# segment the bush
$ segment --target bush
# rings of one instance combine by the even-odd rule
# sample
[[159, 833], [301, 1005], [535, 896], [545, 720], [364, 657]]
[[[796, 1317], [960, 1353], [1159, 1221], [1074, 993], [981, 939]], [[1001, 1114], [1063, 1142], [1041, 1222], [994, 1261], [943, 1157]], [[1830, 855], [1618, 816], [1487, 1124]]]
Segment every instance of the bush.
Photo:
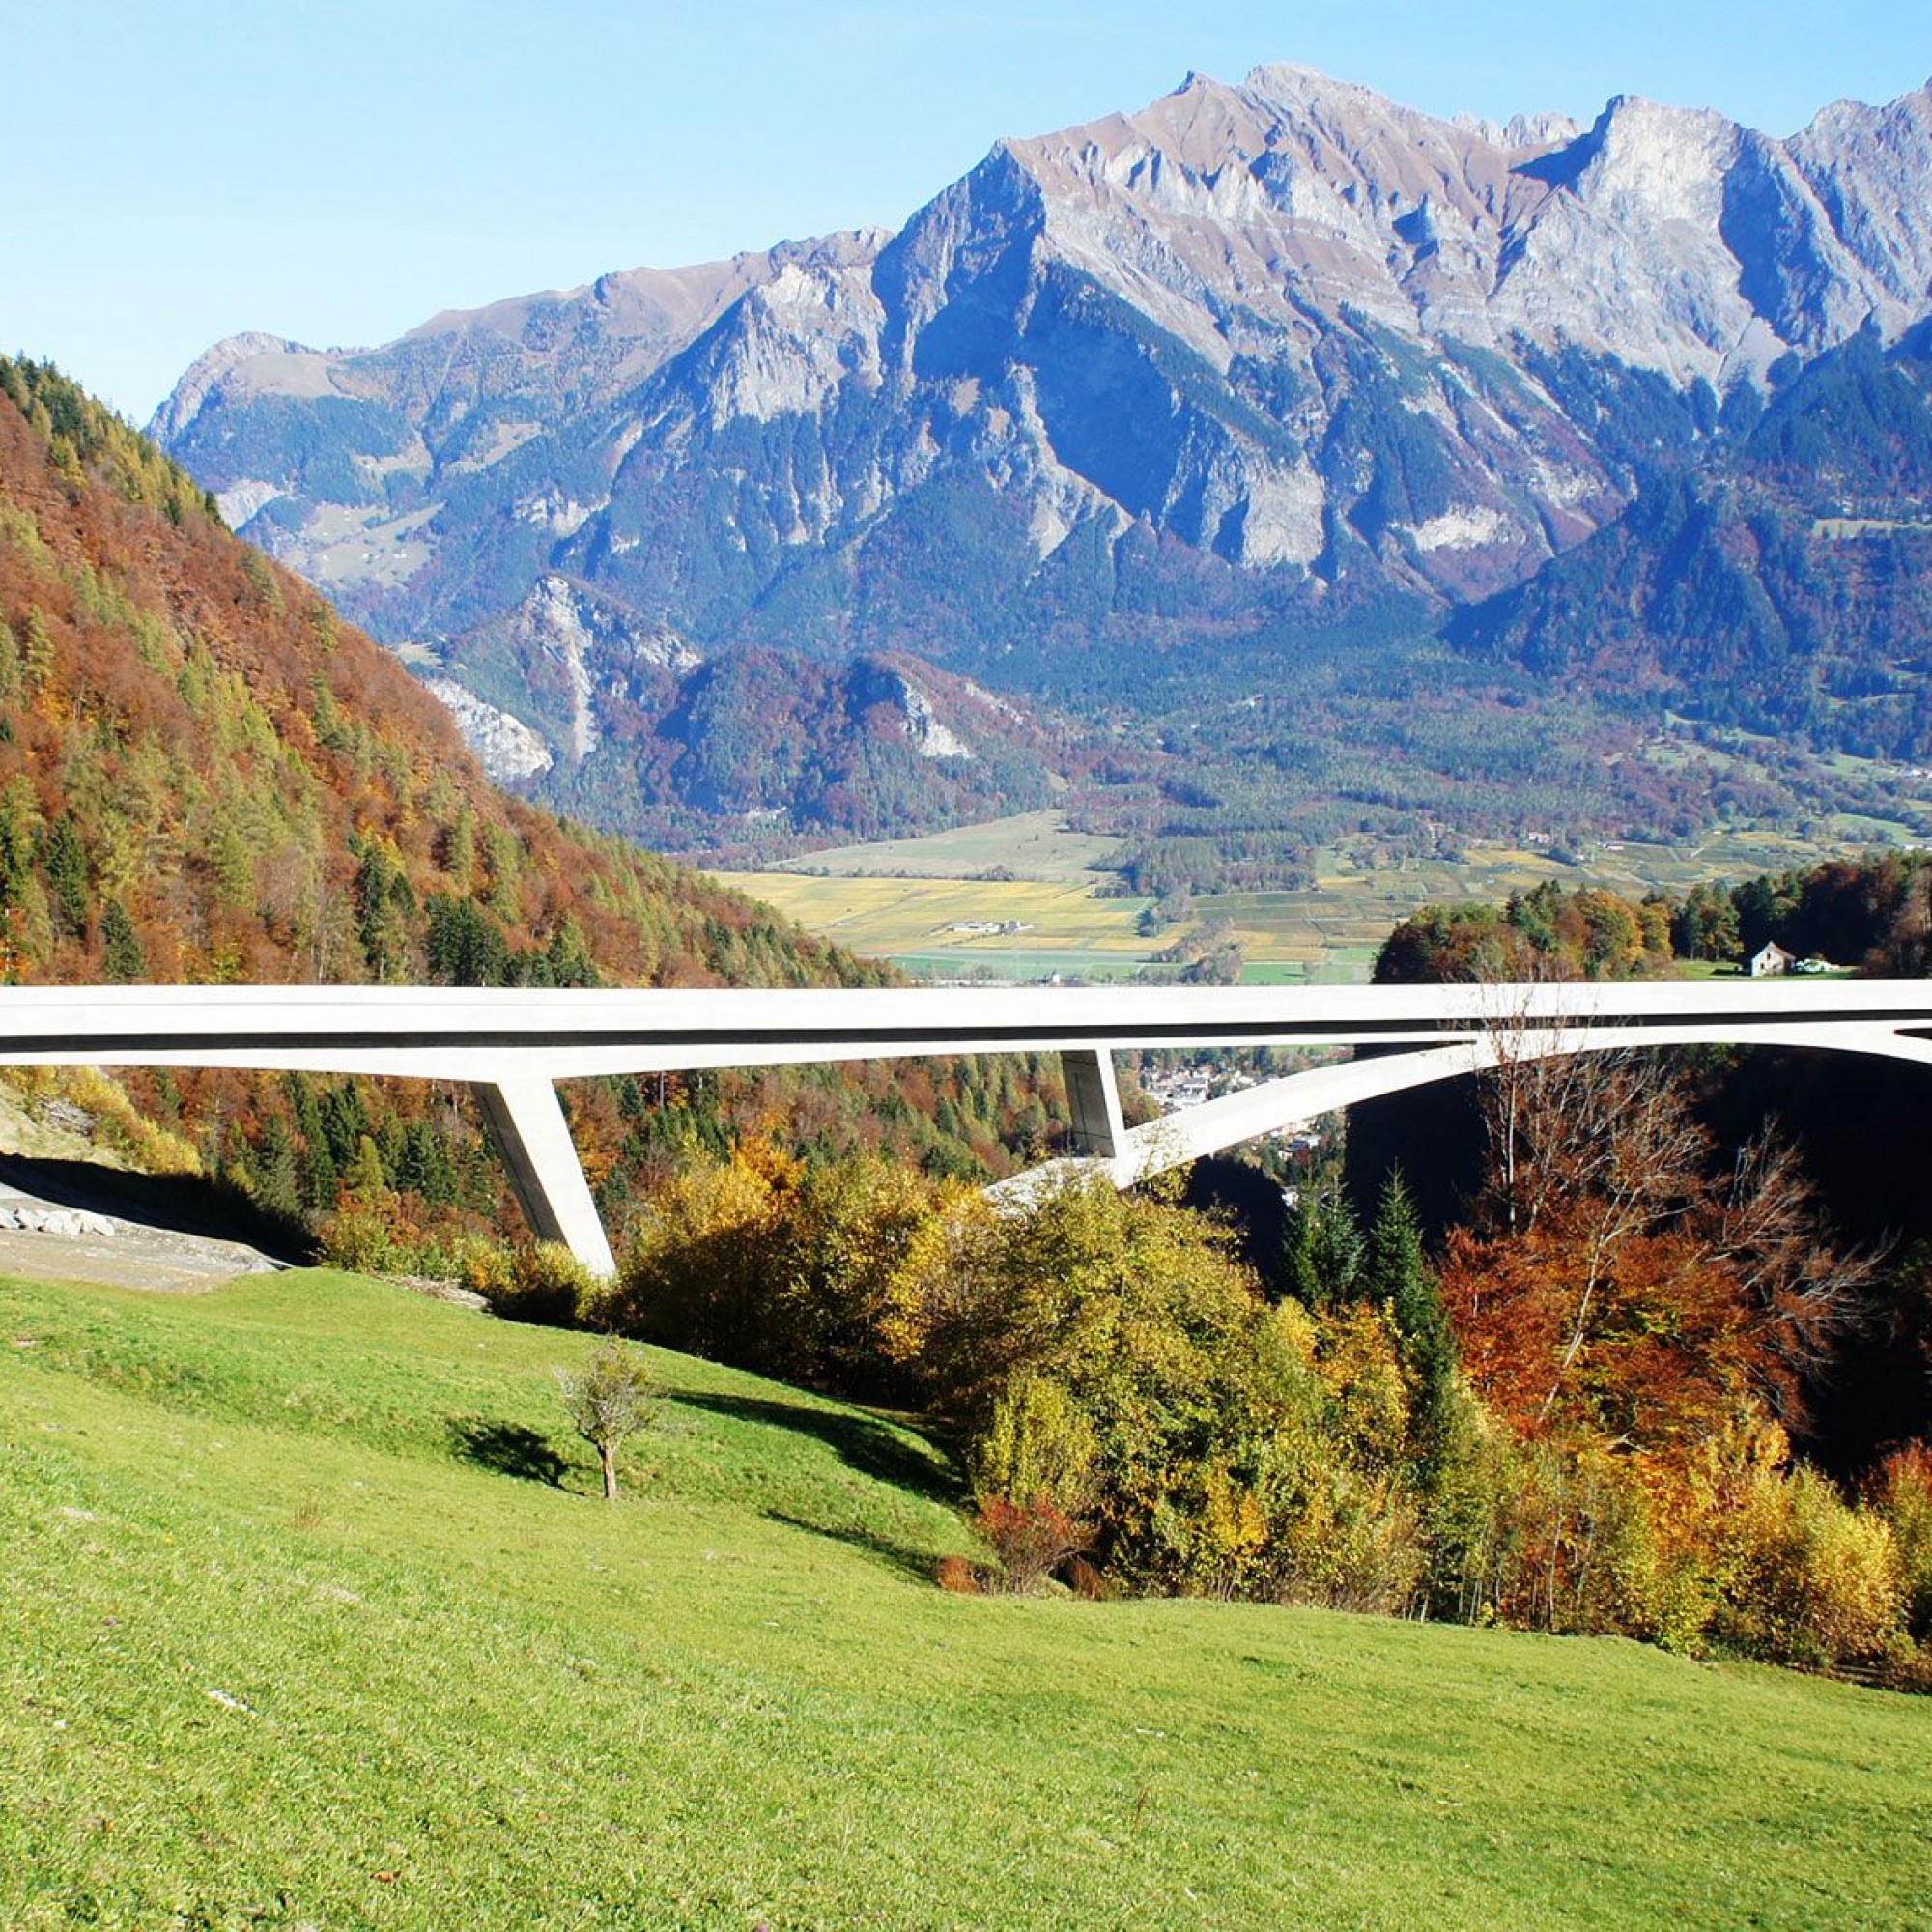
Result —
[[1919, 1644], [1932, 1643], [1932, 1445], [1918, 1441], [1889, 1456], [1869, 1487], [1868, 1504], [1889, 1528], [1897, 1555], [1906, 1625], [1913, 1639]]
[[1903, 1598], [1897, 1550], [1886, 1520], [1849, 1505], [1827, 1479], [1801, 1464], [1786, 1475], [1761, 1470], [1740, 1497], [1728, 1522], [1728, 1576], [1713, 1634], [1722, 1642], [1752, 1657], [1812, 1668], [1829, 1668], [1885, 1659], [1900, 1632]]
[[1076, 1553], [1066, 1565], [1066, 1583], [1075, 1596], [1087, 1601], [1097, 1602], [1110, 1600], [1115, 1594], [1103, 1572], [1084, 1556]]
[[579, 1325], [600, 1293], [602, 1284], [564, 1243], [548, 1241], [521, 1244], [511, 1250], [495, 1289], [479, 1291], [489, 1294], [494, 1312], [507, 1319], [543, 1325], [565, 1327]]
[[659, 1192], [641, 1217], [608, 1310], [612, 1324], [642, 1338], [796, 1381], [874, 1401], [923, 1402], [931, 1392], [921, 1366], [926, 1309], [945, 1293], [927, 1277], [945, 1277], [955, 1255], [954, 1221], [983, 1218], [984, 1207], [975, 1191], [937, 1181], [897, 1162], [870, 1154], [807, 1167], [773, 1147], [752, 1144], [723, 1160], [696, 1160]]
[[950, 1554], [941, 1558], [936, 1566], [935, 1580], [941, 1589], [952, 1594], [977, 1595], [982, 1593], [979, 1572], [967, 1558], [956, 1554]]
[[1054, 1569], [1087, 1546], [1090, 1532], [1043, 1495], [1021, 1502], [995, 1495], [982, 1503], [976, 1517], [976, 1525], [999, 1560], [1006, 1589], [1015, 1594], [1031, 1594]]
[[323, 1219], [318, 1237], [324, 1258], [332, 1265], [355, 1272], [381, 1273], [396, 1265], [397, 1245], [390, 1216], [379, 1209], [349, 1205]]
[[1640, 1465], [1594, 1436], [1520, 1445], [1509, 1460], [1495, 1548], [1495, 1607], [1505, 1621], [1524, 1627], [1570, 1634], [1613, 1634], [1651, 1639], [1660, 1637], [1665, 1562], [1658, 1542], [1650, 1496]]
[[998, 1396], [988, 1429], [974, 1445], [970, 1456], [975, 1494], [982, 1500], [1015, 1496], [1050, 1498], [1065, 1511], [1076, 1514], [1090, 1507], [1094, 1497], [1097, 1444], [1094, 1427], [1060, 1384], [1041, 1376], [1020, 1375]]
[[1338, 1455], [1326, 1454], [1304, 1472], [1299, 1491], [1303, 1507], [1292, 1515], [1278, 1516], [1270, 1525], [1265, 1544], [1265, 1594], [1274, 1601], [1368, 1613], [1403, 1614], [1414, 1605], [1427, 1565], [1416, 1500], [1390, 1477], [1366, 1475]]

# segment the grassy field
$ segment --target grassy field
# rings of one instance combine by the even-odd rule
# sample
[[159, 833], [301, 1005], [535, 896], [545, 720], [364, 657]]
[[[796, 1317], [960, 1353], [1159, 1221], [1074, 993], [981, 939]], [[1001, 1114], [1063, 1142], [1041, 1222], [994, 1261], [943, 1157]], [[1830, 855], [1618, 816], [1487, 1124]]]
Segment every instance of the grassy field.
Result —
[[783, 867], [784, 872], [842, 877], [946, 879], [974, 880], [993, 870], [1004, 870], [1020, 879], [1091, 889], [1095, 868], [1118, 849], [1117, 839], [1072, 831], [1060, 812], [1045, 810], [1001, 818], [922, 837], [857, 845], [811, 853]]
[[[781, 908], [810, 929], [868, 956], [892, 959], [920, 978], [1128, 979], [1185, 927], [1150, 938], [1136, 930], [1148, 899], [1099, 895], [1113, 876], [1094, 869], [1110, 841], [1070, 831], [1055, 813], [1036, 812], [913, 839], [811, 854], [781, 870], [727, 875], [729, 882]], [[1320, 854], [1316, 886], [1300, 892], [1231, 893], [1196, 900], [1197, 917], [1230, 922], [1243, 950], [1247, 984], [1366, 981], [1381, 941], [1396, 924], [1427, 902], [1500, 901], [1548, 880], [1605, 886], [1637, 898], [1654, 888], [1682, 893], [1702, 879], [1736, 879], [1804, 865], [1851, 848], [1843, 841], [1810, 842], [1768, 833], [1730, 833], [1680, 847], [1619, 841], [1594, 847], [1572, 865], [1532, 849], [1472, 845], [1462, 858], [1371, 871], [1337, 851]], [[1013, 932], [973, 933], [957, 929], [973, 923], [1017, 925]]]
[[342, 1275], [295, 1272], [187, 1299], [0, 1283], [0, 1924], [35, 1927], [1089, 1926], [1796, 1927], [1932, 1925], [1932, 1704], [1755, 1668], [1701, 1667], [1636, 1647], [1193, 1602], [1102, 1605], [947, 1597], [925, 1579], [936, 1554], [967, 1546], [943, 1455], [895, 1424], [680, 1357], [655, 1357], [672, 1397], [615, 1508], [592, 1498], [587, 1453], [562, 1438], [550, 1373], [586, 1349], [586, 1338], [511, 1326]]
[[[1004, 978], [1037, 978], [1055, 970], [1098, 978], [1116, 972], [1130, 976], [1157, 946], [1135, 933], [1135, 922], [1148, 900], [1097, 897], [1093, 877], [1083, 884], [903, 877], [809, 876], [776, 872], [727, 875], [726, 882], [771, 902], [805, 925], [864, 955], [892, 958], [912, 970], [966, 978], [980, 970]], [[1015, 932], [973, 934], [953, 929], [970, 923], [1017, 925]]]

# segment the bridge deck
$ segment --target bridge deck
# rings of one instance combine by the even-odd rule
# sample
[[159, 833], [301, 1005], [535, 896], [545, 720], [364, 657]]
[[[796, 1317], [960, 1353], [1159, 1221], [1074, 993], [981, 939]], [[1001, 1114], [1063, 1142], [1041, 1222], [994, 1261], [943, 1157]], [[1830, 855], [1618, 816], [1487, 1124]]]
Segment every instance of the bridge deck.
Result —
[[[1773, 981], [1467, 984], [1418, 987], [518, 990], [319, 986], [29, 987], [0, 989], [0, 1064], [101, 1064], [294, 1070], [465, 1081], [478, 1089], [532, 1227], [608, 1273], [613, 1261], [554, 1094], [554, 1081], [609, 1074], [979, 1053], [1060, 1052], [1066, 1060], [1078, 1145], [1117, 1183], [1361, 1098], [1495, 1064], [1500, 1040], [1523, 1055], [1698, 1042], [1830, 1047], [1932, 1062], [1932, 981]], [[1118, 1048], [1329, 1047], [1370, 1044], [1410, 1051], [1345, 1067], [1316, 1068], [1130, 1132], [1122, 1126], [1108, 1056]]]

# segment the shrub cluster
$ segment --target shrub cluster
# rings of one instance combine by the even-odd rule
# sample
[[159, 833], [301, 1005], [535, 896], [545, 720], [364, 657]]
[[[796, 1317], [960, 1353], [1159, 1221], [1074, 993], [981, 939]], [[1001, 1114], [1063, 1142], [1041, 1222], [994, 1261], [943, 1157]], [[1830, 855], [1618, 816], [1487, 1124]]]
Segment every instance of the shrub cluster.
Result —
[[1465, 1375], [1405, 1193], [1393, 1184], [1366, 1233], [1333, 1201], [1297, 1213], [1282, 1279], [1266, 1285], [1236, 1261], [1223, 1231], [1147, 1190], [1069, 1186], [1018, 1212], [996, 1212], [981, 1196], [869, 1155], [811, 1166], [756, 1145], [687, 1166], [649, 1202], [618, 1281], [584, 1308], [599, 1324], [863, 1399], [921, 1408], [954, 1427], [986, 1563], [950, 1565], [947, 1587], [1032, 1590], [1052, 1575], [1081, 1590], [1204, 1594], [1633, 1637], [1819, 1668], [1859, 1668], [1912, 1682], [1932, 1626], [1932, 1452], [1901, 1452], [1857, 1499], [1793, 1459], [1786, 1435], [1746, 1391], [1700, 1439], [1637, 1447], [1582, 1419], [1539, 1430], [1490, 1408]]

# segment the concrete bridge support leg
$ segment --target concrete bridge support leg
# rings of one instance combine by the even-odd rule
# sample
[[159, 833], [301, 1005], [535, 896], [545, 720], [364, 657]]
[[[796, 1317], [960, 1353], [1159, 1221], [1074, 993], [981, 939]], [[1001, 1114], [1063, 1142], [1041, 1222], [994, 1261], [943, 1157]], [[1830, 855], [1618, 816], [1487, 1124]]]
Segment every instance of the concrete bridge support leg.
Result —
[[1071, 1110], [1073, 1149], [1077, 1154], [1112, 1160], [1124, 1149], [1126, 1134], [1111, 1054], [1107, 1048], [1092, 1051], [1064, 1051], [1060, 1058]]
[[539, 1077], [472, 1085], [526, 1220], [538, 1239], [563, 1242], [591, 1272], [605, 1278], [615, 1275], [615, 1263], [553, 1082]]

